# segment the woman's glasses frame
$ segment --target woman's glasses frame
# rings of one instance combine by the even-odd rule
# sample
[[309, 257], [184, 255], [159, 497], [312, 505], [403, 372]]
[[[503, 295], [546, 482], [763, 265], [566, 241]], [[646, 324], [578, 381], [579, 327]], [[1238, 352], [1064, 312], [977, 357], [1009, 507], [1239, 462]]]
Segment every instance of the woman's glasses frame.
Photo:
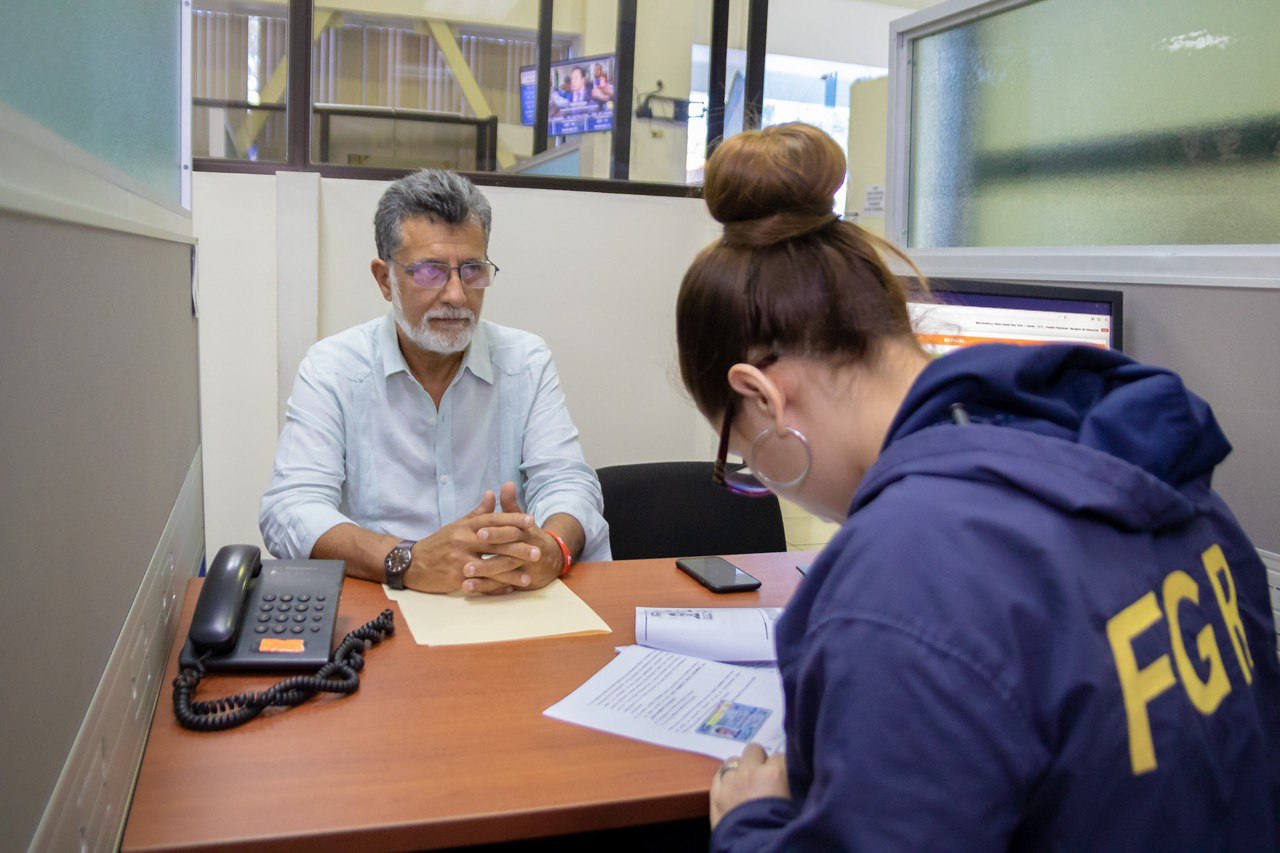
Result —
[[[733, 391], [725, 407], [716, 459], [713, 468], [713, 484], [735, 494], [756, 498], [768, 496], [771, 492], [751, 471], [746, 464], [730, 466], [727, 461], [730, 433], [732, 422], [736, 412], [737, 396]], [[750, 363], [752, 367], [762, 371], [780, 359], [780, 353], [772, 352]]]

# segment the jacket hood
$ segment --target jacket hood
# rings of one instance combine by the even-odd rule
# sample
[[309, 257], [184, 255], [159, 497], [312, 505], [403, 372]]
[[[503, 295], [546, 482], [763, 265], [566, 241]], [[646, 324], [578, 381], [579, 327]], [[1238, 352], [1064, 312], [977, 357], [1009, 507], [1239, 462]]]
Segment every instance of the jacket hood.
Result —
[[[1232, 450], [1206, 402], [1184, 388], [1181, 379], [1170, 371], [1137, 363], [1115, 351], [1064, 345], [1029, 346], [983, 345], [956, 351], [929, 364], [914, 383], [889, 430], [881, 456], [865, 475], [850, 510], [856, 510], [893, 482], [914, 473], [1003, 481], [1065, 511], [1101, 515], [1124, 529], [1153, 530], [1186, 522], [1197, 510], [1182, 490], [1193, 483], [1207, 484], [1212, 471]], [[954, 403], [962, 403], [973, 423], [957, 427], [950, 414]]]

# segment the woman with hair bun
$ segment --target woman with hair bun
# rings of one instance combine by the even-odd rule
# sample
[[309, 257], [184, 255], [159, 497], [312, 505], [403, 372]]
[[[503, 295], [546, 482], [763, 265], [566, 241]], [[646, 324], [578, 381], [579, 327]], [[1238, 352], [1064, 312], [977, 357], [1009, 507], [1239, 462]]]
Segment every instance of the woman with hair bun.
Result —
[[[722, 143], [707, 165], [704, 198], [724, 234], [697, 257], [684, 278], [676, 312], [681, 377], [701, 413], [722, 433], [716, 481], [742, 494], [776, 493], [843, 527], [809, 569], [777, 627], [778, 656], [785, 694], [787, 754], [768, 756], [755, 744], [720, 768], [711, 786], [712, 848], [718, 850], [1275, 850], [1280, 818], [1280, 671], [1263, 565], [1209, 480], [1230, 449], [1208, 406], [1169, 371], [1139, 364], [1114, 351], [1072, 346], [978, 346], [930, 360], [914, 339], [906, 306], [907, 286], [884, 261], [902, 253], [830, 212], [846, 166], [837, 144], [816, 128], [792, 123], [737, 135]], [[751, 468], [727, 472], [723, 459], [731, 449]]]

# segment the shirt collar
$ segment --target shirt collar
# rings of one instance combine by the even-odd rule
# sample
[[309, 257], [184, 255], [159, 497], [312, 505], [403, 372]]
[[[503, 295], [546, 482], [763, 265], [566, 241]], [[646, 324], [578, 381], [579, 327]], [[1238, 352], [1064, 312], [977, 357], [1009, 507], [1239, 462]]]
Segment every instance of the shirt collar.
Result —
[[492, 385], [494, 381], [491, 355], [486, 328], [487, 324], [481, 320], [477, 319], [471, 342], [464, 357], [462, 368], [468, 369], [478, 378]]
[[[461, 369], [469, 370], [478, 378], [489, 384], [493, 384], [493, 370], [485, 321], [478, 320], [475, 326], [471, 342], [464, 355]], [[397, 331], [393, 313], [388, 313], [383, 319], [379, 331], [383, 351], [382, 358], [384, 369], [384, 378], [399, 372], [411, 373], [399, 345]]]

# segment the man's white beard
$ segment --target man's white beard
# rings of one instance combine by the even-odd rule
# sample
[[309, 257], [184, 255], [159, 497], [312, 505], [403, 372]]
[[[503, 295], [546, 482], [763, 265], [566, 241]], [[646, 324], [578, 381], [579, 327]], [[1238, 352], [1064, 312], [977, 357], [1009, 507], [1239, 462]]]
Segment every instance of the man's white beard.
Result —
[[[439, 354], [450, 354], [464, 351], [471, 341], [476, 321], [476, 315], [467, 308], [441, 305], [429, 310], [416, 326], [410, 323], [405, 315], [398, 285], [394, 273], [391, 273], [391, 291], [394, 317], [398, 326], [405, 335], [425, 350]], [[463, 319], [468, 321], [465, 325], [455, 330], [436, 331], [430, 328], [430, 319]]]

